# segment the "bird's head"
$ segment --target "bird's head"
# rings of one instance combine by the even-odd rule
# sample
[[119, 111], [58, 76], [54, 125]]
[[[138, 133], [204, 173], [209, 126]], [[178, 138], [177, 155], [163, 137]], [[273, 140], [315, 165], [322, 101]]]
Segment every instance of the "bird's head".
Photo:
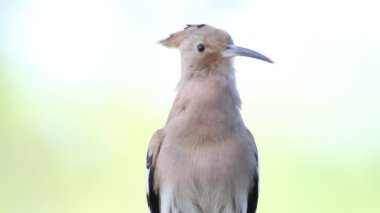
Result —
[[159, 42], [162, 44], [170, 48], [177, 48], [181, 51], [182, 60], [188, 67], [201, 68], [212, 66], [226, 61], [235, 56], [243, 56], [250, 57], [273, 63], [269, 58], [255, 51], [234, 45], [232, 38], [226, 31], [204, 24], [200, 24], [198, 25], [188, 25], [182, 30], [172, 34], [167, 38]]

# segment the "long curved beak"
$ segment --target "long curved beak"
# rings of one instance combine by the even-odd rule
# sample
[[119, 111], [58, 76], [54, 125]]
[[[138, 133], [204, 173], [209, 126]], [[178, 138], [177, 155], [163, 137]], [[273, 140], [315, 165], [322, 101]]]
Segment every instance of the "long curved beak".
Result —
[[258, 59], [271, 63], [273, 63], [273, 61], [267, 57], [255, 51], [245, 48], [233, 45], [227, 45], [226, 49], [223, 52], [223, 57], [229, 57], [240, 56], [244, 56]]

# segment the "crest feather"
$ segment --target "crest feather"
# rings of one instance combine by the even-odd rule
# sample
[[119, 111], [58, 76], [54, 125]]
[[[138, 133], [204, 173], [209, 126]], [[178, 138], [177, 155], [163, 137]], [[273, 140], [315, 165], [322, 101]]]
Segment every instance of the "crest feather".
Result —
[[182, 30], [169, 35], [169, 37], [165, 39], [159, 41], [159, 43], [167, 47], [172, 48], [178, 48], [182, 41], [191, 31], [202, 28], [202, 27], [207, 26], [204, 24], [187, 24], [185, 28]]

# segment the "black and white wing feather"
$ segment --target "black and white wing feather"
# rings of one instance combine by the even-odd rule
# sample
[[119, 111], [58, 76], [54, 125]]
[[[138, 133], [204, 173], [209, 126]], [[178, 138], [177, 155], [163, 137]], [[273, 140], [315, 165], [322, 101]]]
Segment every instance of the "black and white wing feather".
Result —
[[[248, 198], [248, 202], [247, 213], [255, 213], [257, 209], [258, 200], [259, 194], [259, 163], [257, 147], [255, 147], [255, 159], [257, 163], [256, 165], [255, 172], [254, 176], [252, 180], [253, 182], [252, 187], [249, 191]], [[254, 138], [250, 131], [248, 130], [247, 130], [249, 134], [253, 144], [255, 144]]]
[[149, 146], [147, 154], [146, 164], [147, 172], [147, 200], [149, 208], [151, 213], [160, 213], [160, 199], [158, 190], [159, 190], [156, 186], [154, 177], [155, 171], [155, 165], [157, 157], [159, 153], [160, 147], [163, 139], [162, 132], [161, 130], [157, 130], [153, 136], [152, 137]]

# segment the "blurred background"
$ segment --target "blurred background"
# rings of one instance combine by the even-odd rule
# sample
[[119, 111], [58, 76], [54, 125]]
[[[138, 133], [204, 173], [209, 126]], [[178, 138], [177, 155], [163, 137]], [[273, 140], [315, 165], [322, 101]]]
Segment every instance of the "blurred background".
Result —
[[246, 124], [255, 136], [261, 156], [261, 194], [259, 205], [259, 213], [298, 212], [380, 213], [380, 92], [380, 35], [378, 7], [376, 1], [304, 0], [229, 1], [225, 0], [143, 0], [139, 1], [115, 0], [0, 0], [0, 213], [62, 213], [147, 212], [145, 193], [145, 153], [152, 133], [164, 125], [174, 97], [176, 84], [180, 73], [180, 60], [178, 52], [161, 47], [157, 42], [190, 23], [204, 23], [228, 30], [236, 44], [259, 51], [275, 61], [274, 65], [247, 58], [236, 58], [237, 80], [243, 102], [242, 111]]

